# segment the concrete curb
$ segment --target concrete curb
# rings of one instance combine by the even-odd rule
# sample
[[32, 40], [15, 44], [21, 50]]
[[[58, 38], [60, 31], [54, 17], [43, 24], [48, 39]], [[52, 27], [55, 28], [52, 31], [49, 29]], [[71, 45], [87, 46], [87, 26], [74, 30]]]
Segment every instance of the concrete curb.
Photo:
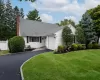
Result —
[[[20, 68], [20, 73], [21, 73], [21, 79], [24, 80], [24, 75], [23, 75], [22, 67], [24, 66], [25, 63], [28, 62], [29, 60], [32, 59], [34, 56], [31, 57], [32, 57], [25, 61], [21, 66]], [[36, 56], [36, 55], [35, 55]]]

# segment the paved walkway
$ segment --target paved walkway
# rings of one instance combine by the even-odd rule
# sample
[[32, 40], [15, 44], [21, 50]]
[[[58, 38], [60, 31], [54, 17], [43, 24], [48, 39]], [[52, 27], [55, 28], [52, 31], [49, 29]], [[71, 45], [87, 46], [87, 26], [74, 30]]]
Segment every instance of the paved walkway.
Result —
[[41, 53], [51, 51], [49, 50], [38, 50], [40, 51], [26, 52], [19, 54], [8, 55], [4, 56], [0, 56], [0, 80], [21, 80], [20, 71], [20, 67], [22, 64], [24, 62], [31, 57], [37, 55]]

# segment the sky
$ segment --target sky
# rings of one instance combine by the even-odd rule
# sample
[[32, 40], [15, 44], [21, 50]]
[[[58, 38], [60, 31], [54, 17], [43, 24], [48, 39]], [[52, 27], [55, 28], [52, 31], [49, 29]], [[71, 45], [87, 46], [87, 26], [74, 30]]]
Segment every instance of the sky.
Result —
[[13, 7], [15, 6], [19, 6], [17, 7], [22, 8], [24, 9], [25, 19], [27, 16], [25, 15], [27, 15], [29, 11], [36, 9], [39, 11], [39, 15], [43, 22], [52, 23], [57, 23], [61, 21], [61, 20], [68, 19], [72, 19], [77, 25], [80, 20], [81, 20], [82, 16], [86, 11], [87, 10], [95, 7], [100, 4], [100, 0], [38, 0], [34, 3], [30, 2], [27, 2], [24, 0], [21, 2], [17, 0], [11, 0], [12, 5]]

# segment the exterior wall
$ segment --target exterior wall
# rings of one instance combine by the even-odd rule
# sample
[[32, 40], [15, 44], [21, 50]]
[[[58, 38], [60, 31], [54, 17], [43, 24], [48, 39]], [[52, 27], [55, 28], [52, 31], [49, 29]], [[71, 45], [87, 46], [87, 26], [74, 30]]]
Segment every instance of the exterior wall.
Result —
[[49, 49], [53, 50], [57, 49], [59, 45], [62, 45], [62, 30], [59, 31], [54, 34], [56, 35], [53, 35], [47, 36], [46, 41], [46, 47]]
[[100, 43], [100, 37], [99, 39], [99, 45]]
[[63, 44], [62, 39], [62, 30], [59, 31], [55, 33], [56, 35], [55, 48], [56, 50], [58, 47], [58, 46]]
[[25, 42], [26, 47], [27, 46], [30, 45], [32, 49], [33, 48], [38, 48], [46, 46], [45, 45], [44, 39], [43, 41], [42, 39], [42, 43], [38, 42], [31, 42], [27, 43], [27, 37], [23, 37]]
[[68, 25], [68, 26], [71, 30], [73, 35], [75, 35], [76, 30], [75, 27], [71, 26], [73, 25]]
[[8, 50], [8, 41], [0, 41], [0, 50]]

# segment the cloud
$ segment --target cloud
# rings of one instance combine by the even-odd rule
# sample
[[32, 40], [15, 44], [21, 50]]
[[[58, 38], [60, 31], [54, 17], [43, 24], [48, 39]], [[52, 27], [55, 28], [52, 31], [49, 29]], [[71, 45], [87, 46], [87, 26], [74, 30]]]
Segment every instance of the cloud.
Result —
[[41, 18], [43, 22], [52, 22], [53, 21], [53, 17], [51, 15], [45, 14], [41, 14], [40, 17]]
[[74, 17], [79, 18], [81, 18], [82, 14], [84, 14], [86, 10], [93, 8], [100, 4], [100, 0], [84, 0], [84, 2], [83, 3], [79, 3], [78, 0], [39, 0], [35, 3], [31, 3], [30, 6], [39, 10], [40, 11], [55, 12], [60, 12], [65, 13], [69, 15], [69, 17], [72, 15], [74, 15]]

